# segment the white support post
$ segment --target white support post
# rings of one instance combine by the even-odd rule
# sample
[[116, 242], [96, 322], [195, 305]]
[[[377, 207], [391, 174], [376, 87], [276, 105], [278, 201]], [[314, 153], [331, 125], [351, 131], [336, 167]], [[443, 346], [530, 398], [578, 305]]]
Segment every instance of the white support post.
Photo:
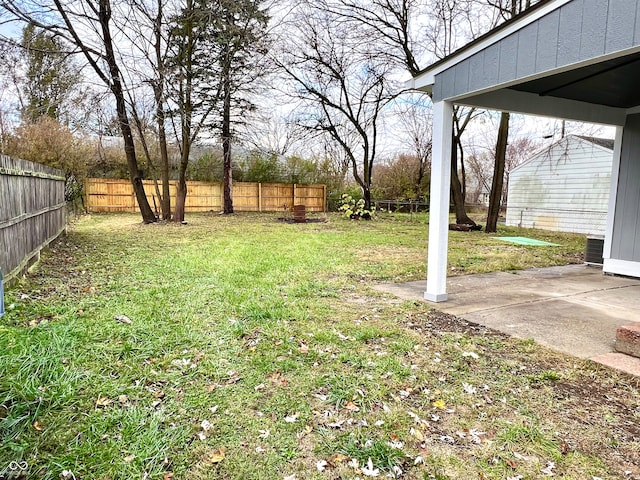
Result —
[[616, 127], [613, 156], [610, 190], [606, 225], [605, 238], [603, 250], [603, 257], [605, 261], [611, 258], [612, 242], [618, 188], [620, 161], [624, 128], [622, 127]]
[[446, 290], [449, 212], [450, 194], [451, 164], [452, 135], [453, 131], [453, 104], [445, 101], [433, 103], [433, 133], [429, 225], [427, 280], [427, 285], [424, 297], [427, 301], [438, 302], [446, 301], [448, 298]]

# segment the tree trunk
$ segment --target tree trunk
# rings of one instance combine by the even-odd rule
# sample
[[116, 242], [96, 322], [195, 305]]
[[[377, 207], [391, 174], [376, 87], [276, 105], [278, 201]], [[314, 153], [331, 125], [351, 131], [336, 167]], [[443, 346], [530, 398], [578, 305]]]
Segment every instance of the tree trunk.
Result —
[[231, 147], [231, 97], [229, 76], [230, 72], [227, 70], [224, 75], [224, 95], [223, 110], [222, 133], [223, 159], [223, 195], [224, 199], [223, 214], [234, 214], [232, 194], [232, 184], [233, 180], [232, 176]]
[[157, 118], [161, 163], [162, 195], [161, 203], [162, 217], [165, 220], [171, 220], [171, 211], [169, 167], [168, 153], [165, 128], [164, 123], [165, 121], [164, 112], [161, 104], [158, 108], [158, 120]]
[[185, 207], [187, 192], [186, 180], [182, 175], [177, 186], [176, 198], [175, 211], [172, 220], [175, 222], [183, 222], [185, 218]]
[[111, 16], [110, 4], [108, 0], [100, 0], [99, 19], [103, 33], [105, 48], [105, 60], [108, 66], [111, 78], [111, 90], [116, 100], [116, 110], [120, 128], [124, 141], [125, 153], [131, 181], [144, 223], [152, 223], [158, 221], [146, 197], [142, 180], [142, 173], [139, 169], [136, 156], [133, 136], [126, 109], [125, 96], [121, 81], [119, 68], [116, 61], [109, 24]]
[[[192, 99], [193, 73], [192, 56], [195, 42], [193, 24], [193, 18], [190, 13], [184, 27], [187, 33], [186, 40], [182, 46], [181, 55], [184, 62], [180, 69], [179, 90], [179, 102], [181, 125], [181, 159], [179, 169], [179, 179], [177, 189], [175, 210], [172, 220], [179, 223], [184, 222], [187, 191], [186, 180], [186, 172], [188, 167], [190, 151], [192, 139], [192, 122], [193, 108]], [[187, 0], [185, 9], [188, 13], [193, 11], [193, 1]]]
[[500, 210], [502, 194], [506, 154], [509, 129], [509, 124], [510, 114], [507, 112], [502, 112], [501, 115], [495, 153], [494, 172], [489, 202], [489, 206], [487, 220], [487, 224], [485, 230], [486, 233], [495, 233], [497, 230], [497, 224]]
[[175, 210], [171, 220], [180, 223], [185, 221], [185, 211], [187, 191], [186, 176], [190, 150], [190, 142], [186, 135], [190, 134], [190, 124], [188, 121], [183, 127], [182, 151], [179, 172], [179, 178], [177, 188]]
[[164, 91], [165, 81], [165, 66], [162, 51], [162, 33], [163, 1], [158, 1], [158, 9], [154, 25], [155, 44], [154, 45], [158, 75], [157, 83], [154, 86], [154, 94], [156, 105], [156, 119], [158, 130], [158, 139], [160, 151], [162, 188], [161, 204], [162, 216], [163, 220], [171, 220], [171, 207], [169, 181], [169, 162], [166, 136], [164, 103], [165, 97]]
[[464, 224], [477, 225], [474, 221], [467, 216], [465, 205], [465, 198], [462, 185], [458, 175], [458, 157], [459, 137], [454, 135], [453, 137], [451, 153], [451, 192], [455, 209], [456, 221], [457, 224]]

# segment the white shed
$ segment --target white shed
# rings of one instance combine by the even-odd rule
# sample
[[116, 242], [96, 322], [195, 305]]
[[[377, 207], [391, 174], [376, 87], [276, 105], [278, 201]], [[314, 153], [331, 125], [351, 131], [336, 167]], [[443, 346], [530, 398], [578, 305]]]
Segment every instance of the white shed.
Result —
[[581, 136], [571, 135], [534, 155], [510, 173], [509, 182], [506, 221], [507, 225], [577, 233], [605, 235], [606, 227], [614, 144], [613, 140]]

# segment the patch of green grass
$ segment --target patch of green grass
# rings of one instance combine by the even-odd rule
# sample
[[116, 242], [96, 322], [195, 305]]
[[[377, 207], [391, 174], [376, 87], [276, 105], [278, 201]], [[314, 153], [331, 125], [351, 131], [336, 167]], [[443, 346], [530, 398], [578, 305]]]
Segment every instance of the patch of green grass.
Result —
[[[403, 469], [402, 478], [477, 478], [478, 472], [493, 480], [522, 474], [524, 478], [538, 478], [546, 461], [556, 461], [559, 478], [613, 478], [640, 464], [631, 426], [640, 422], [636, 407], [640, 402], [637, 386], [617, 374], [545, 350], [534, 343], [488, 334], [458, 333], [436, 325], [425, 327], [432, 313], [422, 302], [400, 302], [370, 289], [373, 282], [421, 279], [425, 277], [426, 215], [381, 215], [373, 222], [354, 222], [332, 215], [328, 223], [291, 225], [278, 222], [275, 215], [232, 215], [191, 215], [188, 225], [142, 225], [134, 215], [93, 215], [80, 218], [44, 256], [40, 266], [6, 293], [7, 313], [0, 321], [0, 475], [11, 461], [27, 461], [29, 478], [58, 479], [63, 470], [72, 471], [77, 478], [277, 479], [296, 474], [299, 479], [364, 477], [361, 469], [370, 460], [385, 474], [395, 466]], [[501, 234], [530, 236], [563, 245], [549, 249], [509, 246], [483, 233], [450, 232], [450, 261], [454, 274], [551, 265], [577, 260], [585, 237], [535, 231], [523, 232], [502, 227]], [[519, 461], [515, 470], [501, 459], [507, 451], [535, 457], [536, 461]], [[115, 320], [125, 314], [132, 323]], [[597, 391], [581, 387], [591, 383]]]

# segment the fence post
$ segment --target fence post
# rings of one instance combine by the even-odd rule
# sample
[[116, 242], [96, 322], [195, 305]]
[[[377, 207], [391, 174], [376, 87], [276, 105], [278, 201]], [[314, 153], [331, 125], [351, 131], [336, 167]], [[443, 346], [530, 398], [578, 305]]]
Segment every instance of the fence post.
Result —
[[296, 185], [294, 182], [293, 187], [293, 200], [292, 204], [294, 207], [297, 203], [296, 192]]
[[258, 206], [259, 212], [262, 212], [262, 184], [260, 183], [258, 183]]

